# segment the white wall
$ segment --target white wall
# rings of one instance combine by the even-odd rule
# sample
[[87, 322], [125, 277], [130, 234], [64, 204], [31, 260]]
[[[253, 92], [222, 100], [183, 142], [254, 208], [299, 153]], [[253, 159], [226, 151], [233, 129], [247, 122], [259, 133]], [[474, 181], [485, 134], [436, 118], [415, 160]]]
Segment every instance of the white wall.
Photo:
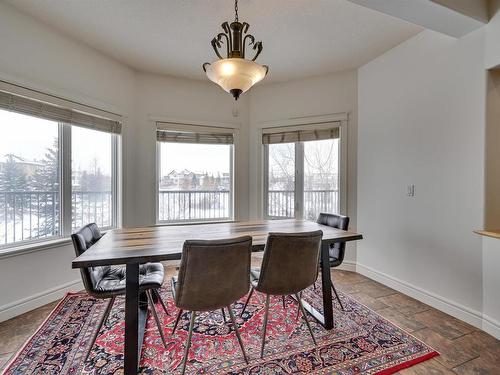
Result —
[[[368, 275], [474, 324], [481, 326], [482, 283], [481, 239], [471, 231], [483, 226], [485, 105], [486, 79], [483, 62], [484, 42], [483, 29], [456, 40], [430, 31], [425, 31], [360, 68], [358, 76], [359, 109], [358, 140], [358, 228], [365, 238], [358, 243], [358, 270]], [[416, 184], [416, 196], [412, 198], [406, 196], [406, 184]]]
[[[133, 167], [135, 178], [134, 195], [130, 198], [137, 202], [134, 213], [126, 217], [125, 226], [151, 225], [155, 224], [155, 200], [143, 197], [154, 197], [155, 193], [156, 173], [155, 169], [156, 161], [156, 142], [155, 123], [150, 118], [157, 117], [167, 120], [201, 121], [229, 123], [233, 123], [241, 126], [235, 148], [235, 164], [234, 168], [235, 190], [235, 218], [241, 220], [248, 217], [248, 143], [247, 139], [248, 97], [242, 96], [236, 104], [231, 96], [210, 82], [202, 82], [191, 80], [173, 78], [141, 73], [137, 75], [136, 94], [136, 125], [133, 137], [134, 141], [129, 151], [133, 155], [134, 163]], [[233, 117], [233, 109], [235, 105], [239, 113], [239, 117]]]
[[[19, 12], [10, 6], [0, 2], [0, 79], [15, 83], [82, 103], [125, 115], [123, 141], [124, 154], [127, 155], [129, 129], [132, 124], [128, 120], [133, 104], [134, 72], [90, 48], [59, 35], [50, 28]], [[71, 269], [71, 261], [74, 257], [74, 251], [70, 245], [63, 245], [46, 250], [0, 259], [0, 321], [60, 297], [69, 289], [77, 290], [81, 288], [79, 271]], [[126, 175], [129, 158], [124, 158], [124, 174]], [[130, 211], [130, 205], [124, 204], [125, 213]]]
[[[348, 154], [347, 167], [348, 171], [347, 192], [347, 213], [351, 219], [351, 227], [356, 229], [356, 220], [357, 202], [356, 198], [357, 162], [357, 71], [349, 71], [285, 83], [270, 84], [254, 87], [250, 94], [249, 120], [250, 124], [250, 196], [250, 218], [262, 218], [262, 143], [259, 137], [259, 123], [275, 120], [284, 120], [296, 117], [305, 117], [346, 112], [350, 114], [348, 126]], [[346, 264], [355, 262], [356, 256], [356, 246], [353, 242], [349, 247], [346, 254]]]

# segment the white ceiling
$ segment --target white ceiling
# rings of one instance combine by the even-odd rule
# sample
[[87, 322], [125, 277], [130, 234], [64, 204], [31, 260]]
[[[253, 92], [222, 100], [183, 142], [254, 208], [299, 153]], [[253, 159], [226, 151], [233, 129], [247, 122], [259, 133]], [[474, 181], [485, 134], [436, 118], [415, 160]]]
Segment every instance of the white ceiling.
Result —
[[[15, 7], [70, 36], [89, 45], [137, 70], [196, 79], [204, 79], [202, 63], [217, 60], [209, 42], [221, 30], [220, 26], [223, 21], [233, 21], [233, 0], [25, 0], [5, 0]], [[345, 0], [239, 0], [240, 21], [250, 22], [250, 31], [258, 40], [262, 40], [264, 48], [258, 62], [269, 65], [270, 71], [267, 81], [283, 81], [356, 68], [421, 31], [419, 27], [404, 21], [360, 6]]]

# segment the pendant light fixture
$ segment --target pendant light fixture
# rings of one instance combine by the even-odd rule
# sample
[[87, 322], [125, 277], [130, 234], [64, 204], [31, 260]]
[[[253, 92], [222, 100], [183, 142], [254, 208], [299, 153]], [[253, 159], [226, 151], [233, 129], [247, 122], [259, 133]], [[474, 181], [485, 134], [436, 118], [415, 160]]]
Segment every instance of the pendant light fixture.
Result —
[[[268, 67], [254, 62], [263, 50], [262, 41], [255, 42], [254, 36], [247, 33], [250, 26], [247, 22], [240, 23], [238, 17], [238, 0], [235, 0], [235, 19], [231, 24], [224, 22], [221, 26], [225, 33], [219, 33], [216, 37], [212, 39], [211, 44], [215, 52], [219, 59], [211, 64], [207, 63], [203, 64], [203, 68], [206, 73], [208, 78], [234, 97], [237, 100], [241, 94], [247, 91], [254, 85], [259, 82], [267, 75]], [[251, 60], [245, 59], [246, 47], [247, 43], [256, 51], [254, 56]], [[225, 44], [227, 58], [223, 58], [219, 50]]]

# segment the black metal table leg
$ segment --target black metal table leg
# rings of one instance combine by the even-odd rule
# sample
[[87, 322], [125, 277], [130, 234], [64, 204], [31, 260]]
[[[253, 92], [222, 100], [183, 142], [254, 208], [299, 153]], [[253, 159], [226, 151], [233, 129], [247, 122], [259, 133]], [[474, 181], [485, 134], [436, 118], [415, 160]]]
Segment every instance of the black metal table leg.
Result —
[[331, 280], [330, 269], [329, 252], [330, 244], [323, 242], [321, 246], [321, 266], [322, 284], [323, 306], [324, 327], [329, 330], [333, 328], [333, 307], [332, 303]]
[[124, 373], [127, 375], [136, 375], [138, 368], [138, 350], [139, 313], [139, 264], [126, 264], [126, 290], [125, 313], [125, 331], [124, 354]]
[[138, 367], [141, 354], [142, 345], [147, 317], [147, 311], [148, 305], [145, 293], [139, 293], [139, 264], [126, 264], [126, 290], [125, 313], [125, 332], [124, 355], [124, 373], [127, 375], [136, 375], [138, 371]]
[[[321, 249], [321, 264], [322, 284], [323, 306], [323, 314], [322, 314], [306, 301], [301, 299], [304, 310], [310, 313], [312, 317], [313, 317], [328, 330], [333, 329], [333, 308], [332, 304], [331, 281], [329, 258], [329, 252], [330, 244], [323, 243]], [[292, 298], [296, 299], [296, 296], [292, 295]]]

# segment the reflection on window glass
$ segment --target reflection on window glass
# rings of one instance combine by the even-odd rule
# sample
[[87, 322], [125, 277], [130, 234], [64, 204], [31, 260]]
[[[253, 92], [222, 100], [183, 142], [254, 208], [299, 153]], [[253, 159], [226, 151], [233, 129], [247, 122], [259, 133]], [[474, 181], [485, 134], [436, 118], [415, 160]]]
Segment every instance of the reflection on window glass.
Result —
[[72, 160], [72, 227], [73, 231], [89, 223], [95, 222], [101, 228], [111, 227], [113, 223], [112, 162], [112, 134], [74, 126], [72, 130], [72, 142], [71, 146]]
[[305, 219], [316, 220], [320, 212], [335, 213], [339, 213], [339, 172], [338, 168], [339, 164], [339, 139], [328, 139], [326, 140], [304, 142], [304, 196], [303, 200], [304, 204], [303, 214]]
[[0, 245], [60, 235], [60, 188], [59, 173], [60, 167], [58, 147], [58, 123], [12, 112], [0, 110]]
[[268, 186], [268, 217], [285, 217], [294, 218], [294, 201], [295, 179], [295, 143], [286, 143], [284, 144], [268, 144], [269, 149]]
[[199, 144], [164, 142], [159, 142], [160, 166], [158, 208], [159, 221], [203, 221], [226, 220], [232, 218], [231, 205], [231, 188], [232, 184], [231, 165], [231, 155], [232, 145], [222, 144]]

